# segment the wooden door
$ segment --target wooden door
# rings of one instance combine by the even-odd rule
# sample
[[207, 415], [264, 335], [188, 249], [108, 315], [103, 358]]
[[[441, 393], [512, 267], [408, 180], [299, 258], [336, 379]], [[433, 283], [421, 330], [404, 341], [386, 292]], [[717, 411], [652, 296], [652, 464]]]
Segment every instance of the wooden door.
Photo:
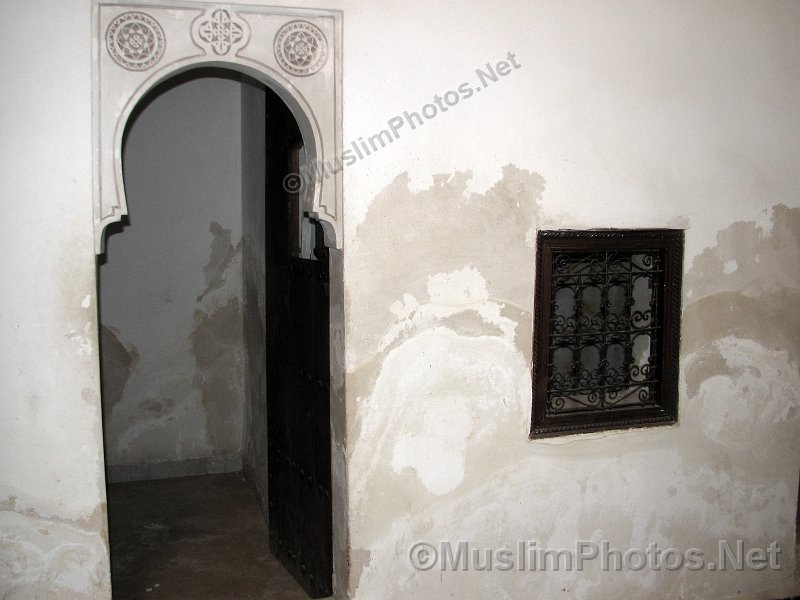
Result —
[[[268, 435], [268, 517], [271, 550], [313, 599], [332, 595], [332, 544], [329, 323], [329, 253], [323, 243], [321, 226], [315, 223], [312, 258], [297, 257], [299, 245], [293, 235], [298, 217], [299, 196], [284, 190], [282, 184], [287, 173], [298, 166], [298, 134], [292, 130], [289, 135], [278, 133], [277, 140], [268, 140], [268, 156], [283, 156], [281, 161], [273, 160], [267, 169], [267, 247], [267, 403]], [[267, 123], [274, 122], [285, 107], [277, 98], [280, 105], [267, 104]]]

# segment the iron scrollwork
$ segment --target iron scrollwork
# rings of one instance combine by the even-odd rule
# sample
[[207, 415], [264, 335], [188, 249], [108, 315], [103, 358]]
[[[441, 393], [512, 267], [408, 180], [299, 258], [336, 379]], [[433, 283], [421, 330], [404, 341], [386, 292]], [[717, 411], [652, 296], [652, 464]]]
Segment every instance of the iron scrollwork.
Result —
[[673, 291], [680, 286], [680, 260], [683, 233], [676, 230], [605, 230], [539, 232], [537, 268], [536, 331], [534, 339], [534, 398], [532, 435], [550, 435], [578, 430], [590, 430], [674, 421], [677, 414], [676, 384], [679, 307], [674, 305], [680, 296]]

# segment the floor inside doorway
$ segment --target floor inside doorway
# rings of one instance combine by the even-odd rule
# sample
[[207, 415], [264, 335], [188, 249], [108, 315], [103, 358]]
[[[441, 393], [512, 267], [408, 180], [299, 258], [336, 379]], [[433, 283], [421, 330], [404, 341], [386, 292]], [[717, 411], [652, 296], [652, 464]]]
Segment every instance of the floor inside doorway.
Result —
[[239, 473], [109, 484], [108, 492], [113, 594], [114, 600], [228, 600], [307, 600], [308, 596], [268, 550], [267, 529], [253, 492]]

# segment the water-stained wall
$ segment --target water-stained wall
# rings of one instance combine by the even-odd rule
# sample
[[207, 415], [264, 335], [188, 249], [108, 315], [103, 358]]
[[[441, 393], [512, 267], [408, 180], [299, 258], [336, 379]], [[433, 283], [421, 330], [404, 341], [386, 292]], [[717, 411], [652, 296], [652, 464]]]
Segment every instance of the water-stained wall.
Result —
[[256, 489], [263, 512], [268, 510], [267, 500], [268, 480], [267, 474], [266, 333], [266, 227], [265, 219], [266, 178], [266, 90], [252, 81], [244, 81], [241, 92], [242, 138], [242, 255], [245, 406], [242, 445], [242, 458], [243, 466]]
[[[385, 598], [775, 598], [797, 593], [795, 532], [800, 448], [800, 376], [798, 369], [796, 311], [800, 179], [786, 156], [800, 157], [798, 121], [789, 119], [791, 102], [800, 99], [800, 47], [788, 23], [798, 24], [800, 12], [784, 4], [627, 4], [623, 6], [507, 3], [501, 11], [474, 2], [455, 12], [437, 4], [413, 2], [384, 15], [402, 52], [389, 53], [370, 35], [345, 61], [348, 94], [369, 96], [376, 109], [354, 108], [347, 112], [345, 140], [365, 140], [385, 129], [392, 139], [346, 171], [348, 245], [345, 250], [349, 515], [352, 566], [348, 598]], [[686, 230], [679, 423], [673, 426], [529, 440], [535, 241], [539, 228], [678, 227]], [[780, 549], [780, 569], [604, 569], [599, 557], [576, 569], [535, 568], [520, 555], [519, 543], [574, 553], [580, 539], [619, 549], [698, 549], [715, 561], [720, 540], [766, 549], [774, 542]], [[468, 543], [466, 562], [446, 565], [440, 542]], [[348, 31], [381, 30], [377, 18], [364, 9], [348, 20]], [[486, 553], [508, 548], [514, 564], [487, 566]], [[427, 568], [415, 569], [409, 558], [417, 541], [434, 545], [414, 556]], [[377, 63], [403, 79], [367, 78]]]
[[[794, 573], [798, 478], [797, 243], [800, 77], [800, 7], [787, 2], [479, 2], [320, 0], [314, 6], [344, 9], [343, 148], [354, 142], [361, 155], [345, 168], [345, 249], [336, 270], [344, 276], [342, 335], [348, 358], [334, 370], [334, 469], [348, 488], [334, 490], [339, 500], [335, 521], [340, 597], [362, 598], [774, 598], [800, 594]], [[105, 529], [92, 216], [91, 4], [84, 0], [42, 4], [11, 0], [0, 28], [4, 62], [0, 179], [2, 183], [0, 365], [0, 595], [10, 598], [109, 598]], [[541, 227], [662, 227], [686, 228], [680, 422], [672, 427], [528, 441], [534, 233]], [[414, 571], [407, 556], [415, 541], [464, 540], [483, 548], [533, 540], [546, 547], [571, 547], [577, 539], [608, 540], [615, 548], [658, 544], [713, 552], [720, 537], [757, 547], [775, 540], [782, 549], [782, 570], [606, 572], [592, 562], [582, 572]], [[191, 297], [201, 299], [199, 321], [230, 305], [202, 268], [212, 264], [212, 246], [237, 253], [238, 234], [229, 221], [208, 218], [197, 235], [204, 240]], [[117, 376], [131, 383], [146, 359], [142, 346], [111, 322], [106, 332]], [[194, 311], [183, 321], [182, 344], [214, 338], [197, 333]], [[362, 146], [392, 122], [399, 129], [367, 156]], [[204, 410], [197, 396], [191, 415], [202, 431]], [[153, 421], [157, 404], [129, 407]], [[214, 379], [197, 369], [196, 394]], [[463, 82], [474, 92], [451, 105]], [[109, 260], [124, 235], [110, 239]], [[196, 363], [181, 373], [194, 383]], [[476, 69], [495, 73], [480, 83]]]
[[[112, 473], [122, 479], [168, 476], [238, 468], [244, 417], [244, 384], [242, 310], [242, 252], [241, 84], [237, 76], [223, 77], [217, 72], [207, 72], [205, 77], [182, 78], [144, 106], [128, 130], [124, 155], [125, 183], [130, 205], [130, 224], [108, 238], [106, 254], [99, 270], [101, 298], [102, 352], [106, 457]], [[212, 458], [214, 464], [199, 464]]]
[[[512, 256], [527, 253], [524, 227], [514, 228], [504, 217], [518, 201], [509, 197], [461, 196], [462, 210], [483, 213], [489, 239], [504, 239], [505, 252], [473, 252], [461, 268], [387, 280], [362, 301], [379, 304], [385, 291], [384, 335], [371, 341], [377, 357], [348, 375], [348, 391], [358, 398], [351, 434], [352, 535], [356, 546], [355, 597], [435, 597], [453, 593], [465, 597], [575, 597], [724, 598], [746, 588], [750, 597], [770, 598], [798, 587], [794, 579], [800, 392], [796, 307], [799, 270], [785, 259], [800, 251], [800, 208], [773, 207], [771, 229], [763, 229], [750, 222], [737, 222], [719, 233], [717, 243], [687, 265], [682, 348], [681, 420], [676, 427], [578, 436], [530, 442], [526, 440], [530, 410], [530, 298], [515, 299], [514, 285], [519, 279]], [[408, 559], [413, 543], [451, 541], [454, 554], [460, 541], [474, 548], [511, 548], [517, 558], [519, 541], [532, 541], [542, 548], [575, 550], [576, 540], [606, 541], [614, 548], [698, 548], [708, 557], [717, 556], [719, 540], [740, 540], [749, 548], [777, 544], [783, 554], [781, 571], [707, 572], [672, 570], [619, 573], [602, 571], [600, 562], [587, 562], [583, 571], [510, 573], [500, 565], [482, 571], [472, 562], [465, 572], [441, 567], [415, 572]], [[391, 248], [403, 234], [380, 228], [388, 213], [428, 201], [433, 213], [451, 208], [464, 189], [455, 176], [453, 188], [441, 182], [412, 194], [401, 176], [372, 205], [363, 226], [366, 241], [369, 226]], [[450, 250], [458, 257], [465, 246], [488, 247], [479, 229], [453, 227]], [[542, 179], [526, 173], [523, 186], [508, 186], [510, 166], [496, 188], [525, 190], [533, 217]], [[436, 247], [439, 230], [422, 224], [413, 231], [414, 247]], [[378, 259], [394, 273], [401, 272], [393, 257], [377, 252], [364, 260], [363, 274], [376, 271]], [[440, 270], [447, 253], [433, 253], [430, 260]], [[410, 264], [420, 266], [412, 250]]]

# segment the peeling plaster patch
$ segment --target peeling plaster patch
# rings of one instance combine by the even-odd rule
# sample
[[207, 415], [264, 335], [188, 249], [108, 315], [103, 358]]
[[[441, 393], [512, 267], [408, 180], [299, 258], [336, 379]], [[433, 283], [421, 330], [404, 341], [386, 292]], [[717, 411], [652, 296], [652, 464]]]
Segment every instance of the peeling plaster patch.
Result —
[[[469, 540], [470, 547], [515, 548], [518, 540], [535, 540], [541, 547], [572, 548], [576, 539], [608, 539], [617, 547], [627, 547], [629, 540], [644, 539], [658, 540], [669, 546], [670, 538], [660, 530], [658, 523], [638, 514], [641, 503], [655, 507], [656, 511], [679, 511], [691, 522], [697, 514], [684, 505], [685, 497], [665, 494], [666, 482], [684, 469], [679, 452], [675, 451], [659, 454], [660, 470], [649, 468], [656, 456], [655, 451], [627, 458], [623, 444], [609, 449], [615, 458], [595, 457], [583, 461], [591, 475], [581, 483], [573, 477], [579, 461], [555, 454], [546, 458], [528, 454], [489, 470], [481, 481], [455, 498], [432, 500], [396, 517], [390, 530], [370, 547], [371, 561], [364, 568], [358, 585], [358, 597], [369, 598], [411, 597], [416, 598], [526, 598], [530, 596], [530, 576], [514, 577], [509, 573], [471, 571], [443, 572], [436, 568], [426, 573], [414, 571], [407, 559], [408, 551], [416, 541]], [[595, 587], [602, 586], [604, 593], [591, 597], [649, 597], [654, 584], [668, 589], [658, 597], [669, 598], [670, 585], [660, 577], [674, 575], [659, 573], [659, 581], [642, 581], [641, 572], [629, 580], [604, 576], [590, 560], [585, 578]], [[537, 577], [537, 598], [557, 598], [566, 587], [572, 591], [587, 585], [575, 579], [575, 572], [550, 572], [544, 577]], [[620, 466], [645, 473], [642, 482], [628, 482]], [[532, 490], [531, 473], [536, 473], [535, 494]], [[565, 497], [577, 500], [573, 502], [559, 501]], [[570, 593], [564, 597], [580, 597]], [[698, 543], [707, 542], [704, 536]]]
[[465, 467], [464, 460], [467, 439], [471, 434], [475, 424], [473, 419], [466, 410], [452, 410], [461, 404], [461, 398], [457, 396], [453, 398], [440, 398], [437, 404], [425, 410], [421, 431], [416, 434], [405, 432], [395, 440], [391, 461], [392, 469], [399, 474], [407, 467], [413, 469], [427, 490], [436, 495], [442, 495], [453, 491], [460, 485], [464, 478]]
[[98, 525], [96, 512], [89, 514], [81, 513], [72, 519], [63, 518], [58, 515], [59, 506], [55, 505], [45, 509], [37, 506], [37, 498], [16, 489], [12, 486], [0, 485], [4, 495], [8, 494], [0, 504], [0, 512], [14, 513], [28, 517], [67, 522], [80, 528], [88, 529]]
[[529, 248], [534, 248], [536, 243], [536, 227], [532, 227], [525, 233], [525, 246]]
[[713, 344], [725, 361], [726, 374], [717, 374], [705, 380], [696, 398], [702, 405], [701, 422], [705, 434], [711, 439], [723, 444], [751, 446], [760, 445], [764, 439], [780, 435], [782, 430], [795, 431], [800, 427], [800, 374], [796, 366], [791, 363], [786, 352], [772, 351], [751, 340], [742, 340], [732, 337], [727, 337]]
[[80, 356], [90, 356], [93, 352], [93, 341], [90, 333], [92, 329], [92, 322], [86, 322], [81, 333], [73, 329], [67, 335], [68, 339], [78, 343], [77, 354]]
[[683, 399], [682, 425], [691, 436], [695, 431], [716, 445], [704, 447], [704, 463], [697, 466], [689, 481], [689, 491], [716, 509], [707, 513], [701, 529], [725, 537], [734, 529], [741, 538], [762, 539], [770, 535], [778, 539], [791, 529], [792, 512], [785, 509], [798, 501], [794, 491], [800, 445], [800, 314], [800, 269], [797, 258], [800, 247], [800, 209], [778, 205], [772, 208], [772, 226], [767, 232], [751, 223], [737, 222], [717, 234], [717, 245], [698, 255], [684, 277], [687, 289], [682, 336], [682, 364], [688, 398]]
[[[787, 447], [794, 447], [800, 413], [800, 315], [796, 309], [800, 302], [800, 271], [796, 259], [800, 245], [800, 209], [789, 209], [778, 204], [772, 211], [773, 226], [767, 234], [752, 223], [737, 222], [717, 234], [718, 245], [707, 249], [695, 259], [684, 280], [694, 289], [693, 300], [685, 305], [682, 337], [683, 373], [690, 406], [699, 408], [698, 421], [704, 434], [710, 439], [729, 448], [741, 449], [763, 444], [765, 438], [774, 441], [785, 440]], [[725, 267], [733, 263], [737, 269]]]
[[[104, 576], [108, 566], [103, 550], [89, 545], [92, 540], [84, 539], [71, 543], [66, 542], [46, 551], [24, 540], [22, 536], [11, 538], [3, 534], [0, 539], [0, 596], [10, 599], [35, 597], [44, 599], [108, 597], [108, 590], [104, 596], [102, 591], [108, 589]], [[51, 527], [45, 535], [59, 538], [63, 538], [59, 531]], [[32, 590], [38, 591], [30, 595]]]
[[99, 401], [99, 397], [95, 388], [85, 387], [81, 391], [81, 399], [90, 406], [95, 407]]
[[139, 360], [139, 355], [134, 345], [125, 345], [119, 338], [119, 330], [100, 324], [100, 345], [101, 349], [100, 358], [102, 375], [101, 379], [103, 404], [104, 422], [109, 423], [114, 407], [122, 401], [125, 387]]
[[0, 511], [16, 511], [16, 506], [17, 496], [13, 495], [9, 495], [6, 499], [0, 502]]
[[91, 295], [87, 294], [81, 303], [82, 308], [87, 309], [91, 306]]
[[797, 363], [800, 358], [800, 313], [796, 308], [800, 303], [800, 263], [796, 260], [800, 253], [800, 209], [777, 205], [772, 208], [772, 228], [767, 232], [749, 222], [737, 222], [717, 234], [717, 246], [706, 249], [695, 258], [684, 279], [687, 292], [682, 335], [682, 351], [686, 354], [700, 351], [707, 354], [711, 344], [729, 336], [756, 341], [768, 349], [789, 351], [789, 359]]
[[716, 344], [712, 344], [699, 351], [693, 356], [685, 361], [684, 377], [686, 382], [688, 396], [692, 398], [696, 396], [702, 383], [709, 377], [708, 373], [713, 373], [721, 375], [733, 375], [734, 371], [728, 367], [727, 361]]
[[238, 298], [230, 298], [225, 305], [214, 307], [209, 313], [198, 309], [195, 313], [195, 325], [190, 337], [191, 349], [196, 361], [195, 385], [201, 390], [201, 402], [205, 411], [208, 440], [217, 455], [234, 454], [240, 450], [243, 393], [242, 312]]
[[[241, 295], [241, 240], [235, 245], [231, 243], [231, 232], [213, 221], [209, 228], [212, 233], [208, 261], [203, 267], [205, 285], [193, 310], [190, 304], [185, 325], [181, 324], [183, 343], [172, 343], [165, 349], [151, 348], [140, 358], [136, 349], [106, 332], [104, 341], [113, 351], [110, 362], [103, 365], [104, 409], [108, 438], [117, 442], [107, 448], [107, 461], [112, 465], [226, 456], [238, 453], [241, 445], [241, 423], [243, 418], [244, 380], [242, 361], [242, 317], [239, 302]], [[171, 303], [171, 292], [168, 286], [164, 302]]]
[[[116, 375], [108, 377], [104, 366], [104, 394], [112, 399], [104, 402], [108, 439], [117, 442], [106, 448], [109, 465], [134, 464], [170, 460], [184, 460], [237, 454], [240, 450], [244, 379], [242, 367], [242, 318], [239, 301], [241, 294], [241, 240], [234, 247], [229, 231], [212, 222], [208, 262], [203, 268], [205, 287], [193, 309], [190, 304], [185, 325], [181, 324], [183, 342], [172, 343], [165, 349], [151, 348], [140, 358], [135, 348], [125, 345], [119, 340], [105, 341], [114, 349], [110, 370], [118, 369]], [[135, 355], [132, 362], [125, 353]], [[113, 391], [105, 389], [110, 382]]]
[[[719, 244], [698, 256], [688, 272], [681, 345], [681, 420], [679, 426], [575, 437], [568, 443], [553, 445], [526, 441], [531, 392], [527, 345], [533, 256], [525, 250], [526, 234], [536, 226], [537, 212], [519, 212], [519, 220], [532, 219], [519, 229], [497, 217], [503, 208], [473, 205], [457, 190], [458, 175], [436, 180], [431, 188], [413, 194], [400, 177], [373, 202], [348, 263], [348, 317], [355, 324], [349, 357], [348, 392], [357, 415], [348, 433], [352, 457], [349, 464], [352, 544], [369, 559], [352, 563], [353, 598], [530, 597], [530, 578], [503, 573], [414, 571], [406, 557], [411, 545], [418, 540], [469, 540], [473, 546], [499, 548], [521, 539], [535, 540], [543, 547], [571, 547], [576, 539], [607, 539], [618, 548], [640, 547], [656, 540], [660, 547], [698, 547], [713, 556], [719, 539], [745, 539], [755, 547], [776, 540], [788, 553], [793, 546], [797, 501], [800, 330], [798, 256], [800, 209], [773, 208], [773, 229], [763, 232], [751, 224], [735, 224], [718, 234]], [[536, 597], [590, 598], [635, 597], [656, 599], [755, 596], [766, 590], [795, 590], [790, 569], [769, 573], [738, 572], [689, 574], [684, 570], [626, 574], [601, 572], [595, 563], [576, 579], [575, 572], [552, 572], [536, 579]], [[517, 325], [511, 342], [498, 327], [489, 327], [470, 302], [484, 301], [507, 306], [501, 313]], [[434, 314], [424, 322], [419, 315], [453, 304], [460, 310], [451, 317]], [[434, 299], [428, 284], [437, 276], [447, 291]], [[460, 278], [485, 280], [486, 297], [477, 286], [455, 284]], [[471, 210], [483, 211], [483, 220], [472, 220]]]
[[[117, 444], [110, 448], [113, 459], [109, 464], [143, 463], [163, 460], [167, 457], [176, 456], [178, 460], [209, 457], [213, 454], [207, 440], [205, 414], [200, 400], [201, 392], [192, 388], [187, 392], [183, 378], [177, 381], [168, 379], [157, 372], [153, 386], [155, 391], [177, 395], [173, 406], [168, 400], [151, 396], [142, 403], [126, 402], [124, 406], [120, 405], [114, 413], [112, 424]], [[158, 403], [162, 408], [160, 413], [147, 408]]]
[[[359, 405], [361, 432], [352, 457], [350, 473], [357, 474], [350, 485], [357, 499], [354, 506], [356, 513], [364, 510], [370, 500], [381, 499], [385, 516], [401, 516], [427, 503], [426, 495], [441, 496], [482, 482], [484, 470], [516, 444], [514, 439], [497, 439], [496, 433], [510, 427], [519, 430], [519, 436], [524, 437], [523, 423], [527, 417], [529, 371], [524, 359], [509, 340], [498, 336], [467, 337], [444, 327], [434, 327], [411, 338], [388, 352], [372, 394]], [[388, 522], [376, 521], [368, 527], [386, 528]], [[466, 464], [472, 464], [474, 471], [466, 470]]]
[[[401, 333], [410, 320], [427, 318], [431, 310], [443, 310], [451, 293], [457, 292], [453, 281], [430, 281], [430, 277], [471, 279], [482, 273], [494, 304], [529, 314], [532, 300], [533, 254], [531, 235], [539, 220], [541, 199], [546, 183], [540, 175], [512, 165], [505, 165], [501, 180], [483, 194], [465, 192], [472, 173], [466, 172], [434, 176], [432, 186], [415, 192], [410, 190], [408, 173], [401, 174], [372, 201], [364, 221], [357, 228], [355, 242], [348, 258], [348, 290], [358, 290], [358, 294], [349, 294], [349, 314], [358, 315], [359, 327], [348, 335], [348, 367], [351, 371], [369, 359], [376, 349], [387, 350], [387, 340]], [[483, 289], [465, 287], [456, 296], [462, 310], [467, 294], [478, 293], [471, 301], [486, 310], [491, 309]], [[521, 352], [529, 354], [529, 343], [517, 337]], [[436, 304], [419, 308], [414, 303], [425, 297], [431, 298], [426, 304]], [[432, 297], [431, 291], [438, 294], [442, 284], [446, 287], [445, 296]]]
[[227, 271], [232, 261], [241, 251], [241, 239], [234, 248], [231, 242], [231, 230], [222, 228], [219, 223], [212, 221], [209, 228], [212, 235], [211, 251], [208, 264], [203, 268], [207, 288], [198, 296], [197, 301], [202, 301], [205, 296], [214, 291], [219, 289], [224, 285]]
[[175, 404], [175, 401], [167, 398], [163, 399], [159, 399], [149, 398], [139, 403], [138, 408], [143, 411], [154, 415], [155, 416], [160, 416], [171, 411]]
[[[351, 581], [359, 582], [358, 597], [392, 597], [381, 593], [387, 563], [406, 566], [403, 542], [411, 539], [397, 532], [403, 522], [427, 510], [431, 503], [450, 502], [486, 482], [486, 476], [526, 433], [530, 401], [528, 366], [534, 233], [537, 225], [545, 182], [539, 175], [510, 165], [503, 168], [503, 179], [484, 194], [466, 193], [470, 172], [435, 176], [430, 188], [411, 191], [407, 174], [400, 175], [376, 197], [358, 231], [347, 261], [346, 307], [349, 315], [357, 315], [358, 326], [348, 332], [348, 390], [361, 398], [351, 433], [350, 492], [351, 514], [359, 515], [352, 523], [351, 537], [365, 558], [352, 564]], [[371, 539], [388, 531], [386, 558], [379, 544], [373, 553]], [[499, 439], [496, 433], [511, 429], [518, 435]]]
[[738, 270], [738, 262], [734, 259], [727, 261], [723, 266], [723, 272], [726, 274], [732, 274]]
[[164, 420], [155, 418], [145, 419], [139, 418], [128, 426], [117, 438], [117, 448], [122, 456], [115, 464], [121, 463], [125, 457], [133, 455], [138, 457], [134, 446], [137, 444], [142, 447], [147, 447], [151, 453], [155, 453], [162, 449], [160, 445], [156, 445], [152, 443], [148, 444], [148, 438], [145, 438], [146, 434], [151, 433], [158, 433], [164, 426]]
[[403, 295], [402, 299], [395, 302], [390, 306], [389, 310], [400, 320], [405, 320], [409, 318], [419, 305], [419, 303], [413, 295], [407, 293]]
[[797, 362], [800, 357], [800, 311], [795, 310], [800, 304], [800, 290], [786, 289], [773, 292], [762, 292], [757, 296], [734, 292], [724, 292], [708, 295], [697, 301], [686, 304], [684, 308], [684, 322], [682, 326], [681, 353], [687, 355], [698, 350], [708, 351], [713, 342], [728, 336], [757, 341], [768, 349], [788, 351], [792, 360]]
[[98, 530], [104, 535], [105, 504], [101, 504], [88, 518], [74, 520], [40, 516], [31, 509], [22, 512], [14, 508], [0, 510], [0, 597], [9, 599], [36, 598], [46, 599], [110, 597], [108, 576], [109, 567], [106, 549]]
[[403, 334], [407, 336], [431, 326], [437, 322], [468, 311], [474, 312], [485, 324], [493, 326], [509, 341], [513, 341], [516, 323], [510, 319], [501, 316], [502, 304], [490, 301], [485, 279], [473, 268], [468, 266], [458, 271], [433, 275], [428, 278], [427, 290], [430, 301], [420, 305], [414, 296], [408, 293], [403, 295], [403, 300], [394, 302], [388, 309], [399, 318], [388, 330], [381, 340], [379, 350], [384, 351], [389, 347]]
[[785, 481], [748, 482], [734, 469], [721, 468], [713, 462], [708, 465], [700, 465], [689, 479], [687, 489], [691, 505], [705, 508], [695, 512], [694, 519], [696, 526], [712, 539], [729, 539], [732, 530], [744, 539], [765, 540], [764, 547], [772, 540], [779, 539], [791, 530], [791, 510], [787, 513], [786, 508], [793, 506], [794, 493]]
[[[472, 311], [464, 311], [442, 319], [438, 321], [438, 324], [458, 332], [462, 335], [469, 336], [490, 336], [511, 337], [513, 340], [513, 335], [509, 336], [498, 326], [483, 319], [479, 315]], [[512, 318], [503, 318], [510, 322], [515, 329], [518, 323]]]
[[352, 548], [349, 552], [350, 562], [348, 571], [351, 578], [351, 589], [355, 590], [358, 586], [358, 581], [357, 577], [364, 573], [368, 569], [371, 559], [371, 553], [369, 550], [361, 548]]
[[244, 406], [242, 446], [243, 469], [249, 473], [248, 478], [254, 483], [263, 514], [268, 515], [268, 497], [266, 371], [264, 367], [266, 359], [266, 247], [263, 194], [246, 193], [243, 198], [244, 217], [241, 254], [243, 287], [242, 301]]
[[777, 205], [772, 208], [772, 228], [768, 233], [752, 222], [737, 222], [717, 234], [717, 246], [708, 248], [694, 258], [691, 268], [686, 274], [684, 288], [692, 291], [692, 299], [696, 301], [710, 294], [731, 291], [738, 291], [746, 295], [755, 295], [777, 291], [782, 288], [800, 289], [800, 263], [797, 259], [800, 254], [800, 209]]

